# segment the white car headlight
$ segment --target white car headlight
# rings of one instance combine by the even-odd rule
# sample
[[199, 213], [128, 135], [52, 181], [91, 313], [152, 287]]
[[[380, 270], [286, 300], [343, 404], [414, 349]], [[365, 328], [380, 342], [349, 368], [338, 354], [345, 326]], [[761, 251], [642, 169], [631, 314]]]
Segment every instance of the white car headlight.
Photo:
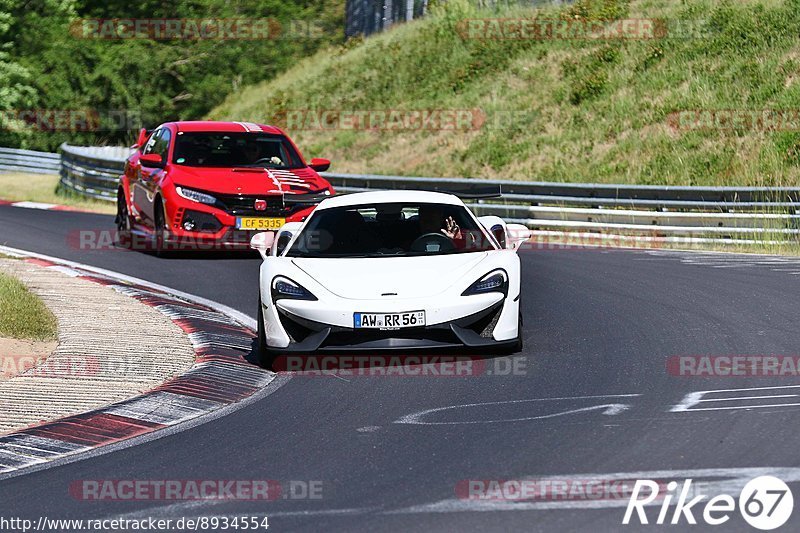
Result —
[[493, 292], [499, 292], [504, 294], [508, 294], [508, 277], [504, 270], [496, 270], [487, 274], [475, 282], [461, 294], [463, 296], [467, 296], [477, 294], [481, 294]]
[[273, 279], [271, 286], [271, 295], [274, 302], [280, 299], [286, 299], [305, 300], [316, 301], [317, 299], [312, 293], [297, 283], [285, 277], [278, 276]]

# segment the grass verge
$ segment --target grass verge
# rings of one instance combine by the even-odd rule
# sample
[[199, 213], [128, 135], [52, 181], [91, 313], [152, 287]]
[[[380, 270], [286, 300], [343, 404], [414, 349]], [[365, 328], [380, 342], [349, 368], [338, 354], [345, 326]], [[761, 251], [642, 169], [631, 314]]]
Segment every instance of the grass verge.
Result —
[[78, 197], [73, 195], [56, 193], [60, 177], [56, 175], [25, 173], [0, 173], [0, 200], [17, 201], [28, 201], [55, 204], [78, 208], [83, 210], [107, 214], [115, 214], [115, 207], [113, 202], [106, 202]]
[[35, 340], [55, 340], [57, 336], [57, 323], [55, 317], [39, 298], [28, 290], [21, 282], [10, 276], [0, 273], [0, 336], [18, 339]]
[[[212, 112], [209, 118], [281, 123], [282, 117], [291, 133], [310, 156], [331, 156], [334, 171], [384, 174], [497, 178], [567, 182], [631, 183], [665, 185], [741, 185], [788, 186], [800, 184], [800, 131], [786, 116], [794, 117], [800, 101], [800, 0], [581, 0], [560, 8], [493, 10], [477, 9], [466, 0], [433, 1], [430, 15], [378, 35], [321, 52], [271, 81], [241, 89]], [[661, 37], [645, 39], [530, 39], [464, 38], [463, 26], [473, 19], [532, 17], [554, 20], [648, 19], [662, 21], [667, 31]], [[334, 116], [332, 128], [305, 119], [323, 112], [348, 113], [379, 110], [468, 110], [481, 109], [487, 118], [480, 128], [441, 130], [390, 128], [372, 129], [342, 126]], [[694, 112], [786, 112], [779, 125], [772, 116], [761, 121], [693, 122]], [[285, 117], [302, 116], [294, 126]]]

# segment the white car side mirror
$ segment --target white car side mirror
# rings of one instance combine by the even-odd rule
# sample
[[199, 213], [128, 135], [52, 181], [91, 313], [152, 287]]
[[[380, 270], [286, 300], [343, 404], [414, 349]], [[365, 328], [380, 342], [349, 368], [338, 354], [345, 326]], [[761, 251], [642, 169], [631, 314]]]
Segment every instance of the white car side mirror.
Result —
[[275, 232], [258, 232], [250, 239], [250, 248], [257, 250], [259, 252], [263, 259], [266, 259], [270, 249], [273, 245], [275, 238]]
[[520, 224], [506, 224], [506, 245], [508, 249], [512, 249], [517, 252], [521, 246], [530, 239], [532, 235], [532, 231], [524, 225]]
[[500, 244], [501, 248], [507, 248], [506, 235], [506, 223], [499, 217], [491, 215], [483, 216], [477, 218], [484, 228], [492, 234], [496, 241]]

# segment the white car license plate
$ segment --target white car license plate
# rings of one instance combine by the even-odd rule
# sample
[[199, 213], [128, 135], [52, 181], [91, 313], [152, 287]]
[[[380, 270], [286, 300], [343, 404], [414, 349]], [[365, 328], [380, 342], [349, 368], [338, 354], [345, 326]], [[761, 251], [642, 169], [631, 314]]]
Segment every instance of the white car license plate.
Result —
[[414, 311], [412, 312], [390, 313], [354, 313], [354, 328], [395, 329], [410, 327], [414, 327], [425, 326], [425, 311]]

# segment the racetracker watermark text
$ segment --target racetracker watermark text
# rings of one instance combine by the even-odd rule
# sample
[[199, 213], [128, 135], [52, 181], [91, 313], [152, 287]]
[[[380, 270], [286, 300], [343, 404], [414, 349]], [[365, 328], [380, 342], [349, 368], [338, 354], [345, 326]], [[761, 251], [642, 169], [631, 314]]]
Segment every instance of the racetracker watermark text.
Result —
[[[633, 493], [636, 480], [592, 478], [581, 479], [571, 478], [543, 478], [541, 479], [472, 479], [459, 481], [455, 488], [456, 495], [459, 499], [483, 501], [508, 502], [538, 501], [545, 502], [568, 501], [627, 500]], [[667, 482], [662, 483], [665, 488]]]
[[160, 18], [153, 19], [139, 18], [115, 18], [113, 19], [80, 19], [72, 22], [70, 32], [74, 37], [84, 39], [107, 39], [111, 40], [132, 39], [140, 39], [161, 41], [168, 40], [216, 41], [223, 40], [247, 40], [251, 41], [287, 39], [320, 39], [324, 34], [324, 26], [320, 21], [298, 20], [281, 20], [274, 18]]
[[285, 355], [277, 357], [273, 364], [273, 369], [277, 372], [291, 372], [294, 376], [317, 377], [424, 377], [523, 376], [527, 374], [527, 359], [523, 356], [496, 358], [486, 358], [478, 356], [434, 355], [373, 355], [309, 355], [299, 356]]
[[[564, 234], [553, 232], [534, 232], [530, 239], [520, 245], [520, 250], [539, 251], [564, 251], [585, 249], [589, 250], [620, 247], [627, 248], [654, 249], [663, 247], [667, 240], [657, 234], [634, 237], [621, 235], [594, 233]], [[67, 243], [70, 248], [83, 251], [121, 251], [125, 250], [154, 251], [159, 250], [155, 236], [143, 233], [123, 234], [116, 230], [104, 229], [81, 229], [70, 231], [67, 235]], [[248, 234], [244, 233], [235, 233], [223, 240], [218, 240], [212, 236], [186, 236], [176, 240], [164, 240], [161, 245], [163, 251], [209, 251], [247, 250], [253, 233]], [[315, 232], [309, 231], [305, 236], [308, 249], [320, 249], [330, 236], [320, 231]], [[475, 239], [466, 244], [480, 250], [486, 239], [481, 233], [475, 233]]]
[[456, 26], [456, 31], [463, 40], [533, 40], [537, 41], [552, 40], [596, 41], [678, 39], [705, 38], [710, 34], [706, 20], [658, 19], [626, 19], [592, 20], [578, 18], [570, 19], [520, 18], [485, 18], [461, 20]]
[[[28, 377], [48, 377], [61, 378], [94, 376], [100, 374], [101, 366], [109, 364], [94, 356], [82, 356], [60, 355], [51, 359], [44, 355], [0, 355], [0, 379], [9, 378], [16, 375], [24, 374]], [[130, 370], [129, 375], [133, 375], [139, 367], [138, 361], [131, 361], [129, 368], [125, 369], [118, 367], [114, 371]]]
[[141, 127], [146, 121], [140, 111], [128, 109], [105, 110], [93, 109], [10, 109], [0, 111], [0, 130], [7, 131], [76, 132], [132, 131]]
[[295, 480], [283, 481], [263, 479], [250, 480], [200, 479], [193, 480], [145, 479], [107, 479], [105, 480], [79, 480], [69, 484], [69, 493], [72, 498], [82, 501], [193, 501], [197, 500], [256, 501], [270, 501], [282, 499], [301, 500], [319, 500], [323, 498], [323, 482], [319, 480]]
[[738, 354], [736, 355], [698, 355], [672, 356], [667, 359], [666, 368], [669, 375], [677, 377], [786, 377], [795, 378], [800, 377], [800, 355], [750, 355]]
[[486, 123], [486, 114], [480, 109], [416, 109], [412, 110], [392, 109], [295, 109], [276, 113], [269, 121], [290, 131], [309, 130], [347, 130], [386, 131], [464, 131], [480, 129]]

